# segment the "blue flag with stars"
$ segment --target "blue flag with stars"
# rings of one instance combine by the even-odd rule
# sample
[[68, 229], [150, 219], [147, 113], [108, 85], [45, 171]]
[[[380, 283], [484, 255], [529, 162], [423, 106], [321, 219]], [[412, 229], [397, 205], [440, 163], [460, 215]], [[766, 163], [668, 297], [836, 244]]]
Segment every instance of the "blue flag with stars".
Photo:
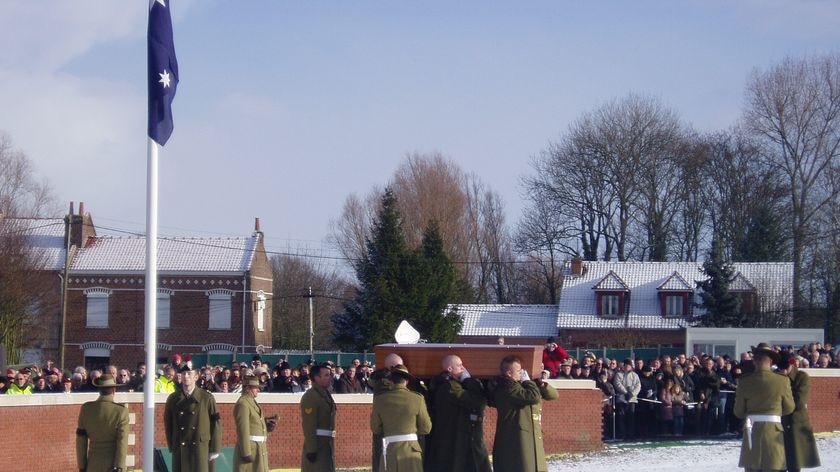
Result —
[[178, 68], [173, 39], [173, 31], [169, 7], [170, 0], [153, 0], [150, 5], [148, 31], [148, 136], [161, 146], [165, 145], [174, 128], [171, 105], [175, 95], [178, 82]]

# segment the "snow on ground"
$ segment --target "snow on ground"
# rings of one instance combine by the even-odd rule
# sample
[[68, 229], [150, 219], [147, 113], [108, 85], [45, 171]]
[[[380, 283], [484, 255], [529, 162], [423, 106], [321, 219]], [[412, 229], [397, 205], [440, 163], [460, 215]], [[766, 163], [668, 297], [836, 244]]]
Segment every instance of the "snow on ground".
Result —
[[[743, 471], [737, 467], [741, 441], [737, 440], [710, 441], [706, 440], [689, 440], [680, 442], [620, 443], [608, 445], [602, 451], [550, 461], [549, 472], [607, 472], [626, 471], [663, 472], [667, 471], [690, 472], [728, 472]], [[828, 437], [818, 437], [818, 444], [823, 470], [840, 470], [840, 435], [835, 434]]]

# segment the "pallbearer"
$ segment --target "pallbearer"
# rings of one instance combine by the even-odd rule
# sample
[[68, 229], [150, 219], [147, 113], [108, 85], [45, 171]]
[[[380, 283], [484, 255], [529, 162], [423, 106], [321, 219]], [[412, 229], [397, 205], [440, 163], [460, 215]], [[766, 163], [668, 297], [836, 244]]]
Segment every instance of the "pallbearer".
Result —
[[419, 439], [431, 431], [431, 423], [423, 396], [408, 389], [408, 382], [414, 379], [405, 366], [398, 365], [391, 369], [390, 378], [393, 385], [391, 389], [374, 397], [371, 418], [371, 427], [373, 434], [382, 436], [382, 453], [379, 470], [386, 472], [423, 472], [423, 458]]
[[457, 355], [448, 355], [442, 361], [442, 373], [432, 380], [430, 387], [430, 406], [433, 423], [433, 430], [427, 442], [428, 446], [426, 461], [426, 471], [440, 471], [445, 470], [479, 472], [491, 472], [492, 470], [483, 437], [484, 410], [487, 404], [486, 396], [481, 382], [471, 376]]

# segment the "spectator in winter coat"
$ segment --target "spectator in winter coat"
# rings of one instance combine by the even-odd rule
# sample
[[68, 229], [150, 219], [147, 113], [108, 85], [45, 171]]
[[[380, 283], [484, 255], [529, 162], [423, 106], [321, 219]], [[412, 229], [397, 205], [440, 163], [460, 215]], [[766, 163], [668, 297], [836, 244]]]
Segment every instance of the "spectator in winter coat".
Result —
[[546, 342], [542, 357], [543, 367], [551, 372], [551, 377], [556, 378], [559, 373], [559, 368], [568, 357], [567, 352], [555, 342], [555, 337], [548, 337]]
[[616, 393], [616, 412], [618, 417], [616, 423], [617, 434], [624, 439], [633, 439], [635, 436], [635, 413], [638, 400], [637, 396], [641, 388], [640, 380], [637, 374], [633, 370], [633, 361], [630, 359], [625, 359], [622, 370], [617, 370], [613, 378], [613, 383]]
[[704, 360], [704, 366], [698, 371], [695, 384], [695, 398], [698, 403], [698, 412], [700, 428], [700, 434], [707, 435], [711, 433], [713, 424], [718, 406], [720, 386], [720, 379], [714, 370], [714, 361], [710, 356]]
[[361, 384], [357, 379], [355, 366], [349, 365], [334, 384], [335, 393], [341, 394], [348, 393], [363, 393], [363, 389]]
[[658, 391], [657, 381], [653, 376], [653, 369], [647, 365], [642, 368], [642, 374], [640, 378], [640, 389], [638, 396], [640, 401], [636, 408], [636, 424], [639, 438], [647, 438], [656, 434], [656, 402]]

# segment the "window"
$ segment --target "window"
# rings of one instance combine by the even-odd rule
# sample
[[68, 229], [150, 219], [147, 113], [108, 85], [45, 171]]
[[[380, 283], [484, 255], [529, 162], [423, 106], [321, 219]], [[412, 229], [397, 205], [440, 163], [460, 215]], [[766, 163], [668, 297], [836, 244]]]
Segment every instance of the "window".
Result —
[[684, 297], [681, 295], [667, 295], [665, 298], [666, 304], [666, 308], [665, 315], [671, 317], [676, 317], [684, 315]]
[[265, 330], [264, 322], [265, 324], [265, 313], [266, 299], [265, 294], [262, 290], [258, 292], [256, 308], [257, 308], [257, 328], [260, 332]]
[[207, 292], [209, 299], [209, 329], [231, 329], [232, 305], [232, 299], [233, 291], [218, 289]]
[[619, 295], [602, 295], [602, 316], [617, 316], [620, 314], [619, 303]]
[[170, 302], [172, 291], [167, 289], [158, 289], [157, 298], [157, 329], [163, 329], [170, 328], [171, 318], [171, 306]]
[[86, 323], [86, 327], [91, 328], [108, 328], [109, 297], [112, 290], [101, 288], [91, 288], [84, 291], [87, 298]]

